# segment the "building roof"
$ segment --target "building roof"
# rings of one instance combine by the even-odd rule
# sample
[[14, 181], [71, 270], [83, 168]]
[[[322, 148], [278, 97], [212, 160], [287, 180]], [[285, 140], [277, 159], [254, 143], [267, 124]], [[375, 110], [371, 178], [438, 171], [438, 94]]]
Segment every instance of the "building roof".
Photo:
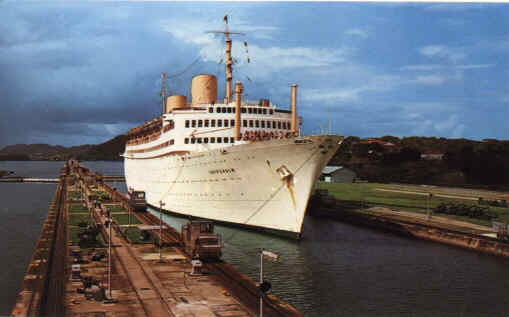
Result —
[[338, 170], [344, 168], [341, 166], [327, 166], [323, 168], [322, 173], [323, 174], [330, 174]]

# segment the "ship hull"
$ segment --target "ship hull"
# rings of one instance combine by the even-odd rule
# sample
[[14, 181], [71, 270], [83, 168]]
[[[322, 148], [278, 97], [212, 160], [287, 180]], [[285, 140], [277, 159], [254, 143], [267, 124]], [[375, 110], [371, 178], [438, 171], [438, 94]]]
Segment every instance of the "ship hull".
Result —
[[150, 158], [125, 158], [125, 175], [128, 186], [133, 189], [145, 191], [147, 203], [152, 206], [162, 209], [180, 215], [204, 218], [255, 229], [261, 229], [281, 233], [288, 236], [300, 237], [305, 213], [313, 185], [320, 175], [321, 171], [339, 147], [340, 137], [329, 135], [322, 135], [254, 142], [206, 151], [194, 152], [183, 155], [166, 155]]

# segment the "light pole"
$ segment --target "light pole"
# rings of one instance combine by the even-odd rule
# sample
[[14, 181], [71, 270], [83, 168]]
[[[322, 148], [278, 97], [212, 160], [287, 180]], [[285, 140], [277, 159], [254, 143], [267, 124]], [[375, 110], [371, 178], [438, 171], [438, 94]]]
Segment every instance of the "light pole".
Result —
[[111, 250], [112, 236], [112, 232], [111, 227], [112, 229], [112, 223], [110, 215], [110, 213], [108, 210], [108, 218], [109, 234], [108, 253], [108, 291], [110, 299], [112, 298], [111, 279]]
[[265, 283], [264, 280], [264, 273], [263, 267], [264, 257], [265, 257], [275, 262], [279, 261], [279, 257], [276, 253], [264, 250], [265, 249], [261, 248], [260, 257], [260, 286], [259, 284], [260, 292], [260, 300], [259, 317], [263, 317], [263, 294], [264, 294], [269, 291], [271, 287], [269, 283]]
[[431, 219], [431, 218], [430, 201], [433, 195], [432, 193], [428, 193], [427, 198], [427, 211], [428, 219], [426, 220], [430, 221]]
[[165, 204], [161, 199], [160, 202], [160, 227], [159, 234], [159, 262], [163, 262], [162, 257], [162, 211], [163, 213], [162, 209]]
[[[127, 205], [129, 213], [129, 230], [131, 226], [131, 212], [132, 208], [128, 203]], [[131, 197], [130, 198], [131, 200]]]
[[[263, 256], [264, 250], [265, 249], [261, 248], [260, 257], [260, 285], [262, 285], [263, 281]], [[262, 317], [263, 317], [263, 293], [261, 293], [260, 298], [260, 312], [259, 316]]]

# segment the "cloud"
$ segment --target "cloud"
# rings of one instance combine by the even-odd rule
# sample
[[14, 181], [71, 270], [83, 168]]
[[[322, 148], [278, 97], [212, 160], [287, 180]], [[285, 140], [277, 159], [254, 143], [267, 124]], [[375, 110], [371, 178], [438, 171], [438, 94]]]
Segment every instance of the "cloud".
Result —
[[413, 80], [410, 80], [409, 83], [421, 84], [428, 85], [438, 85], [443, 84], [446, 80], [445, 78], [437, 75], [424, 75], [422, 76], [417, 76], [417, 78]]
[[[262, 46], [255, 43], [248, 43], [249, 54], [253, 67], [250, 68], [254, 75], [265, 78], [272, 73], [280, 71], [282, 69], [314, 67], [323, 67], [345, 62], [347, 56], [350, 56], [353, 52], [352, 48], [345, 46], [337, 48], [326, 48], [304, 47], [300, 46], [294, 47], [268, 46]], [[199, 48], [200, 54], [204, 61], [217, 63], [224, 60], [224, 50], [223, 39], [213, 35], [204, 33], [208, 26], [207, 22], [201, 22], [191, 23], [191, 27], [180, 28], [184, 21], [174, 19], [161, 21], [161, 27], [167, 32], [177, 39], [194, 45]], [[241, 64], [245, 65], [247, 57], [241, 38], [232, 43], [232, 56]], [[275, 31], [279, 29], [266, 26], [249, 26], [241, 24], [239, 30], [264, 30]]]
[[317, 102], [329, 102], [338, 101], [342, 102], [347, 101], [358, 101], [362, 94], [369, 92], [381, 92], [393, 89], [401, 83], [401, 78], [397, 76], [385, 75], [381, 75], [372, 78], [366, 83], [344, 88], [329, 88], [307, 89], [303, 89], [302, 95], [305, 100]]
[[443, 3], [441, 4], [433, 4], [426, 7], [423, 9], [430, 11], [450, 11], [457, 12], [471, 10], [481, 10], [489, 8], [494, 8], [495, 4], [470, 3]]
[[427, 71], [444, 70], [451, 69], [466, 70], [479, 69], [490, 68], [495, 66], [495, 64], [474, 64], [456, 65], [452, 65], [430, 64], [421, 64], [419, 65], [407, 65], [399, 68], [400, 70], [407, 71]]
[[434, 129], [441, 134], [449, 133], [453, 138], [458, 138], [463, 137], [466, 126], [462, 123], [460, 122], [459, 115], [455, 114], [453, 114], [444, 120], [440, 121], [439, 121], [433, 125]]
[[354, 29], [349, 29], [344, 32], [345, 35], [349, 35], [361, 37], [363, 38], [367, 38], [369, 35], [369, 33], [365, 30], [357, 28], [352, 28]]
[[419, 53], [424, 56], [432, 58], [444, 58], [449, 60], [454, 63], [464, 59], [467, 55], [465, 53], [456, 49], [448, 47], [444, 45], [430, 45], [419, 48]]
[[[225, 29], [222, 18], [225, 13], [231, 14], [230, 30], [246, 33], [246, 36], [233, 36], [234, 80], [242, 81], [250, 98], [269, 98], [283, 109], [288, 107], [291, 83], [298, 83], [305, 133], [324, 121], [324, 109], [330, 108], [343, 132], [360, 135], [413, 134], [456, 136], [467, 133], [474, 137], [490, 134], [497, 128], [497, 136], [506, 136], [502, 116], [496, 116], [499, 124], [489, 124], [492, 113], [505, 113], [508, 98], [504, 98], [509, 75], [506, 59], [509, 42], [502, 31], [505, 21], [496, 10], [486, 9], [485, 19], [474, 20], [471, 12], [454, 14], [424, 11], [424, 4], [394, 6], [381, 4], [344, 6], [336, 3], [283, 4], [279, 3], [148, 3], [144, 4], [72, 2], [34, 2], [27, 6], [13, 2], [2, 2], [0, 33], [0, 88], [2, 111], [0, 119], [0, 144], [32, 142], [70, 144], [101, 142], [160, 113], [160, 73], [180, 74], [168, 80], [168, 92], [189, 95], [191, 77], [199, 72], [218, 75], [219, 97], [224, 96], [224, 37], [220, 34], [208, 34], [204, 31]], [[398, 27], [411, 24], [428, 26], [420, 30]], [[247, 39], [249, 47], [250, 64], [241, 41]], [[491, 111], [482, 118], [474, 108], [486, 110], [487, 106]], [[308, 19], [310, 12], [316, 12], [319, 20]], [[450, 27], [461, 25], [466, 29], [459, 31]], [[369, 27], [364, 27], [366, 19], [372, 22]], [[345, 19], [336, 19], [340, 12]], [[396, 9], [406, 14], [394, 14]]]

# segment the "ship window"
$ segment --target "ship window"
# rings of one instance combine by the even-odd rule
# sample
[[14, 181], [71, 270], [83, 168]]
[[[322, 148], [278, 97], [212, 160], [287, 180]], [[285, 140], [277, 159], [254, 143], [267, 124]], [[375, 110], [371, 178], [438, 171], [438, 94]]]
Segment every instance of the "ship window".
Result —
[[282, 122], [282, 129], [286, 130], [286, 122]]
[[242, 108], [241, 111], [241, 113], [246, 113], [246, 108]]
[[174, 145], [174, 139], [171, 139], [169, 142], [170, 145]]
[[267, 109], [263, 109], [263, 113], [264, 115], [267, 114]]
[[231, 127], [235, 126], [235, 120], [230, 120], [230, 126], [233, 126]]
[[217, 137], [217, 143], [222, 143], [222, 138], [221, 137]]
[[221, 112], [221, 108], [219, 107], [216, 108], [216, 113], [220, 113]]
[[222, 120], [220, 119], [217, 120], [217, 125], [218, 127], [222, 127]]
[[227, 112], [226, 107], [222, 107], [222, 113], [226, 113]]
[[247, 127], [247, 120], [243, 120], [243, 127]]
[[185, 138], [185, 144], [189, 144], [189, 138]]
[[207, 137], [204, 138], [204, 143], [209, 143], [209, 138]]
[[256, 120], [255, 123], [255, 127], [257, 128], [261, 127], [260, 126], [259, 120]]
[[216, 121], [217, 120], [213, 119], [211, 121], [211, 127], [215, 127], [216, 125]]
[[196, 127], [196, 120], [192, 120], [192, 126], [193, 128]]
[[248, 113], [251, 114], [252, 112], [252, 108], [248, 108]]
[[229, 138], [228, 137], [224, 137], [223, 139], [223, 143], [228, 143]]
[[274, 112], [273, 109], [270, 109], [269, 112], [271, 116]]
[[213, 113], [213, 107], [209, 107], [209, 113]]
[[277, 125], [279, 130], [280, 128], [281, 130], [282, 126], [280, 120]]
[[253, 125], [253, 120], [249, 120], [249, 127], [251, 127], [252, 129]]
[[215, 143], [215, 137], [211, 137], [210, 139], [210, 143]]
[[203, 125], [203, 120], [198, 120], [198, 127], [202, 127]]
[[205, 127], [209, 127], [209, 120], [208, 119], [204, 121], [204, 125]]
[[258, 114], [262, 114], [262, 109], [260, 108], [257, 109]]
[[229, 125], [229, 120], [224, 120], [224, 127], [228, 127]]
[[189, 128], [190, 122], [189, 120], [185, 120], [185, 127], [188, 128]]
[[236, 108], [234, 108], [236, 107], [232, 108], [232, 112], [235, 113], [236, 113]]
[[228, 113], [232, 113], [232, 108], [230, 107], [228, 107], [227, 110]]
[[202, 138], [197, 138], [197, 143], [201, 144], [202, 142]]
[[265, 122], [263, 119], [261, 122], [261, 128], [265, 128]]
[[196, 143], [196, 139], [195, 138], [191, 138], [191, 143], [194, 144]]
[[234, 143], [234, 141], [235, 141], [233, 137], [230, 137], [230, 143]]

